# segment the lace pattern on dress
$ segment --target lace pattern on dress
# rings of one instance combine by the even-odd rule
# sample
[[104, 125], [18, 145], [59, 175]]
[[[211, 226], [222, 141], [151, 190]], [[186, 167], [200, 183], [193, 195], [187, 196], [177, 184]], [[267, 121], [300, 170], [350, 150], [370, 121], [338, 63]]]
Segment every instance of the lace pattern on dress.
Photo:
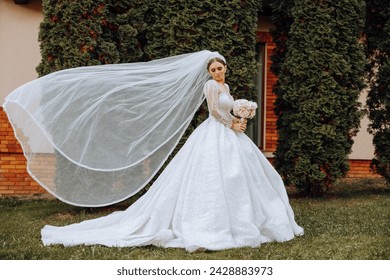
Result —
[[[213, 80], [210, 80], [205, 84], [204, 89], [204, 93], [206, 97], [208, 106], [209, 113], [219, 121], [226, 126], [230, 128], [232, 125], [234, 118], [234, 117], [230, 112], [232, 108], [229, 105], [229, 108], [222, 108], [221, 104], [219, 104], [219, 96], [222, 92], [219, 91], [219, 86], [217, 82]], [[230, 97], [230, 92], [226, 92], [227, 93]]]

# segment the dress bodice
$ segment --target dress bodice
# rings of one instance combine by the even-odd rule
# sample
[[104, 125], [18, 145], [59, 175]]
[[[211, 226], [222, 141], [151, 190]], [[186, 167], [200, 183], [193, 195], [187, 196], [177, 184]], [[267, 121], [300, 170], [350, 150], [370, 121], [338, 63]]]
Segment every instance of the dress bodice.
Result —
[[224, 87], [216, 82], [215, 80], [210, 80], [205, 84], [204, 89], [204, 93], [206, 97], [208, 105], [209, 112], [211, 116], [215, 118], [219, 121], [226, 126], [231, 127], [234, 117], [231, 113], [233, 106], [234, 101], [232, 96], [230, 95], [229, 88], [226, 83]]
[[218, 95], [219, 100], [218, 104], [221, 111], [221, 112], [223, 111], [227, 113], [225, 114], [230, 114], [230, 113], [233, 108], [233, 99], [231, 95], [227, 92], [226, 92], [219, 93], [219, 97]]

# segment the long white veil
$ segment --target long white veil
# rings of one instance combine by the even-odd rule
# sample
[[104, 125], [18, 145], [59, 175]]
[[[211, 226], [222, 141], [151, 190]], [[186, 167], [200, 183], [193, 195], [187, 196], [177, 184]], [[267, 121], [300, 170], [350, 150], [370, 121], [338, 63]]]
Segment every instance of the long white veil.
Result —
[[58, 71], [30, 82], [18, 88], [7, 97], [3, 107], [7, 114], [28, 161], [28, 171], [33, 178], [52, 194], [61, 200], [72, 205], [94, 207], [112, 204], [132, 196], [147, 184], [161, 167], [180, 139], [204, 98], [202, 92], [203, 86], [209, 77], [206, 68], [207, 60], [220, 55], [215, 52], [201, 51], [147, 62], [82, 67]]

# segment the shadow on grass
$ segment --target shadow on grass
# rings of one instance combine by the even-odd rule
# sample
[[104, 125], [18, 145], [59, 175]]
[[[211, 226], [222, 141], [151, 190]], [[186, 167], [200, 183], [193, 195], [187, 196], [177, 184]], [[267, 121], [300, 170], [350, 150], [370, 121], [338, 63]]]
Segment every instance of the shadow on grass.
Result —
[[331, 197], [335, 196], [345, 198], [359, 197], [375, 195], [390, 196], [390, 186], [386, 184], [386, 180], [379, 178], [371, 179], [350, 179], [344, 180], [336, 185], [333, 189], [329, 190], [328, 196]]
[[322, 197], [312, 198], [301, 192], [297, 189], [293, 187], [287, 187], [288, 195], [290, 199], [302, 199], [325, 200], [335, 198], [356, 198], [368, 196], [374, 196], [378, 195], [385, 196], [390, 196], [390, 187], [383, 178], [368, 178], [364, 179], [358, 178], [360, 179], [344, 179], [337, 183], [328, 190]]

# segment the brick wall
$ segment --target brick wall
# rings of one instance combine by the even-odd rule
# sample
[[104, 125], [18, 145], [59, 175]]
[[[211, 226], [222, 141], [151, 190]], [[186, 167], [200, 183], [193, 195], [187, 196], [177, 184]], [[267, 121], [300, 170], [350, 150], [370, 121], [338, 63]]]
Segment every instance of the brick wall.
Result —
[[10, 196], [31, 195], [45, 193], [45, 191], [38, 183], [33, 180], [26, 170], [26, 161], [21, 147], [15, 137], [11, 126], [3, 109], [0, 106], [0, 197], [5, 196]]
[[271, 58], [275, 45], [269, 32], [257, 32], [257, 41], [261, 43], [265, 43], [266, 51], [265, 63], [266, 67], [265, 84], [265, 107], [265, 143], [264, 152], [273, 152], [276, 150], [277, 140], [277, 129], [276, 125], [277, 117], [274, 111], [274, 104], [276, 96], [273, 92], [273, 87], [277, 81], [277, 77], [271, 72], [270, 68], [272, 63]]
[[351, 160], [349, 161], [350, 165], [350, 169], [347, 178], [378, 178], [381, 176], [380, 175], [373, 173], [370, 168], [371, 160]]
[[271, 63], [272, 65], [271, 57], [274, 47], [271, 43], [270, 45], [267, 44], [267, 61], [266, 92], [266, 111], [265, 109], [266, 115], [265, 123], [266, 127], [265, 140], [265, 152], [274, 152], [276, 149], [278, 136], [277, 135], [277, 127], [276, 123], [278, 118], [274, 112], [274, 103], [276, 99], [276, 95], [273, 92], [273, 88], [278, 78], [270, 71]]

